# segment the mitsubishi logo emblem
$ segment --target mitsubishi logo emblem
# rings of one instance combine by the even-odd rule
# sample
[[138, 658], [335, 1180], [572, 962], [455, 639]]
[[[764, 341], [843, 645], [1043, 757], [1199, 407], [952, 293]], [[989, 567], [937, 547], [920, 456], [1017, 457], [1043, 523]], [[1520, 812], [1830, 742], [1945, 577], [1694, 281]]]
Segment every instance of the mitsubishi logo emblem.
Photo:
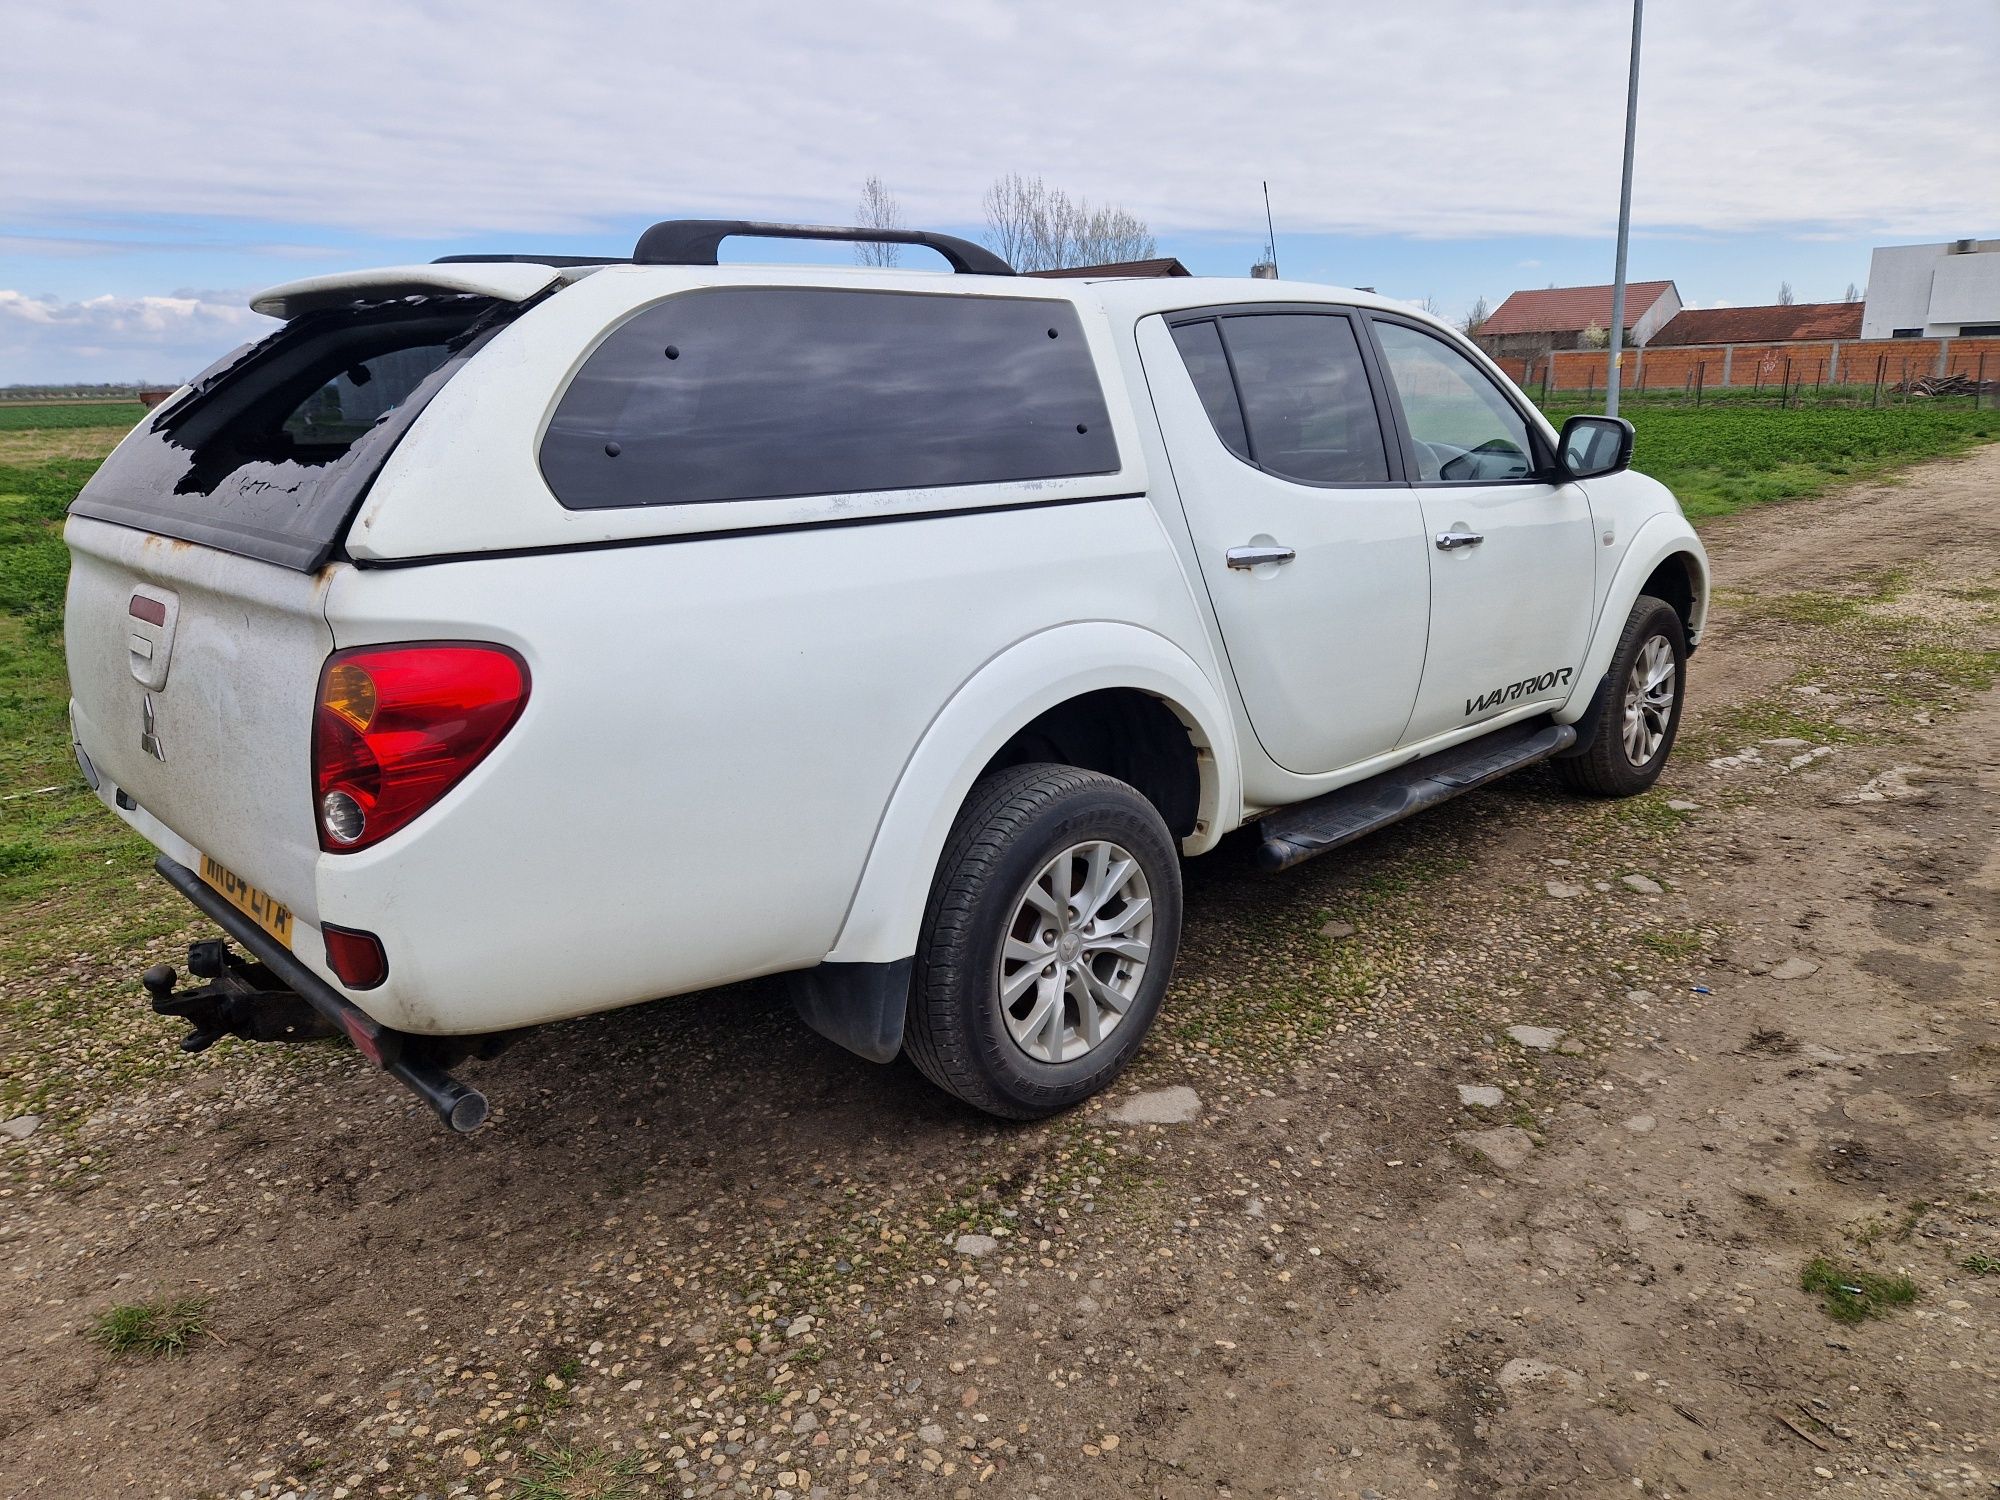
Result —
[[148, 693], [142, 697], [142, 728], [139, 740], [142, 750], [164, 763], [166, 758], [156, 730], [156, 711], [152, 695]]

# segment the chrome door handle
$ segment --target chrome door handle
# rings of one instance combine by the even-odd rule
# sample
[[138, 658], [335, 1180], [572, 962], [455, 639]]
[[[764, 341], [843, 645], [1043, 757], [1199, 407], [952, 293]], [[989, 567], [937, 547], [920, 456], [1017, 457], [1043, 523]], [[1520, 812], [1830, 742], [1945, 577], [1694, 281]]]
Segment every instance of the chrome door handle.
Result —
[[1436, 534], [1435, 546], [1441, 550], [1451, 550], [1480, 544], [1484, 539], [1484, 534], [1461, 531], [1450, 531]]
[[1226, 557], [1228, 568], [1246, 570], [1267, 564], [1280, 564], [1292, 561], [1296, 556], [1296, 549], [1280, 546], [1245, 546], [1227, 549]]

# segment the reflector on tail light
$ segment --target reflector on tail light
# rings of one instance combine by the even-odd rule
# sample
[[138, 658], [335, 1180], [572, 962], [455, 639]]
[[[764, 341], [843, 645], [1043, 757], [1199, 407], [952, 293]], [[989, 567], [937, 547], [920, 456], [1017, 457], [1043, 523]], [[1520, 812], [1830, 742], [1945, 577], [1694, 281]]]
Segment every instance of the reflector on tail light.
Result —
[[370, 847], [411, 822], [445, 795], [492, 750], [516, 722], [529, 696], [529, 677], [525, 661], [509, 648], [484, 643], [431, 642], [357, 648], [333, 654], [321, 671], [313, 738], [315, 817], [321, 849], [338, 854]]

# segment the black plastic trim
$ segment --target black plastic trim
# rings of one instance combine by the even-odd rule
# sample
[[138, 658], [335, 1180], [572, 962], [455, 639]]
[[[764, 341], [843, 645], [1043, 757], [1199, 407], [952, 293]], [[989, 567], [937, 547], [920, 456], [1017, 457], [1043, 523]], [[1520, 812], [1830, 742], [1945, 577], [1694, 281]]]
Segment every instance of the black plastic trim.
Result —
[[843, 226], [804, 225], [741, 220], [672, 220], [654, 224], [640, 236], [631, 259], [635, 264], [716, 266], [722, 240], [733, 237], [777, 238], [843, 242], [911, 244], [928, 248], [943, 256], [955, 273], [1006, 276], [1018, 274], [1008, 262], [990, 250], [959, 237], [927, 231]]
[[815, 1032], [865, 1059], [882, 1065], [894, 1060], [901, 1050], [914, 964], [913, 956], [885, 963], [826, 963], [789, 975], [792, 1002], [801, 1020]]
[[1147, 498], [1145, 490], [1118, 493], [1006, 502], [989, 505], [858, 516], [850, 516], [763, 525], [509, 548], [495, 548], [391, 559], [351, 559], [357, 568], [390, 569], [447, 563], [585, 552], [774, 535], [821, 529], [839, 529], [1020, 511]]

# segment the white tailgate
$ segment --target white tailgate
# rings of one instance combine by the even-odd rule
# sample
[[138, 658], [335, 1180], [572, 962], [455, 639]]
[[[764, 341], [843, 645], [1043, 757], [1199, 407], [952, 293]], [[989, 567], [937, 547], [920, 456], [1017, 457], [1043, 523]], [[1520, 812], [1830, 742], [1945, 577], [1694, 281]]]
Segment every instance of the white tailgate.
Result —
[[110, 791], [115, 787], [183, 839], [312, 923], [318, 917], [313, 878], [318, 849], [312, 806], [310, 742], [319, 669], [333, 646], [323, 607], [324, 574], [306, 573], [104, 522], [72, 516], [64, 534], [73, 555], [66, 614], [66, 645], [78, 739]]

